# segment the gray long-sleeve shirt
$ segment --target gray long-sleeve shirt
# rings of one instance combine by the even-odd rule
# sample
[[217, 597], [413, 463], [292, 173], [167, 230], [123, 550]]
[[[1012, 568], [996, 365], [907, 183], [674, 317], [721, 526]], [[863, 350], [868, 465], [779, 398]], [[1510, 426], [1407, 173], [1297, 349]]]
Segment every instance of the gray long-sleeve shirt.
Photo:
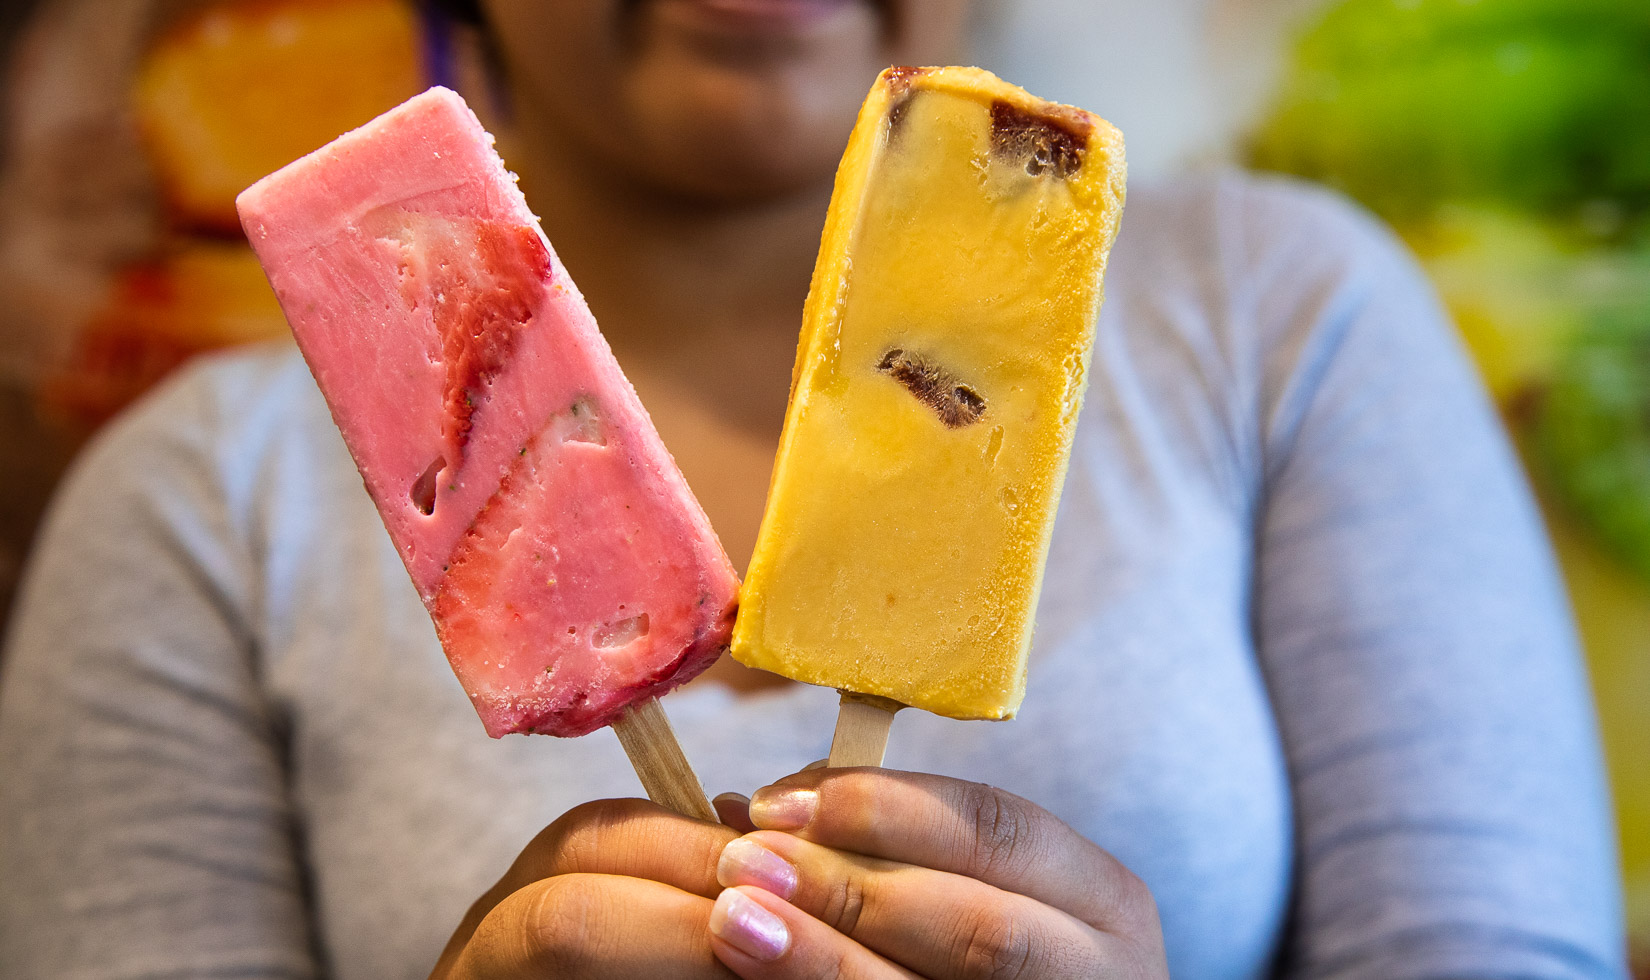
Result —
[[[1538, 518], [1494, 417], [1418, 272], [1380, 230], [1333, 199], [1284, 185], [1226, 176], [1133, 192], [1108, 279], [1089, 392], [1045, 580], [1025, 709], [1013, 723], [963, 723], [906, 711], [895, 726], [890, 764], [994, 782], [1043, 804], [1140, 873], [1158, 899], [1173, 974], [1181, 978], [1310, 977], [1618, 977], [1624, 971], [1613, 850], [1586, 686]], [[0, 699], [0, 977], [423, 977], [463, 911], [541, 826], [580, 801], [639, 792], [611, 731], [573, 740], [484, 737], [301, 361], [282, 350], [220, 358], [179, 378], [112, 427], [82, 459], [51, 515], [18, 611]], [[670, 696], [666, 705], [708, 788], [748, 791], [825, 754], [835, 694], [803, 687], [745, 697], [702, 682]]]

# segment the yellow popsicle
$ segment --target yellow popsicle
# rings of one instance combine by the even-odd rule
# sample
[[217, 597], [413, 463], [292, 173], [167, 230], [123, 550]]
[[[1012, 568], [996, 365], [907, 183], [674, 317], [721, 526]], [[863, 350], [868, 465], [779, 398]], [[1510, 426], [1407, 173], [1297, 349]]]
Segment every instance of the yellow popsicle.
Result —
[[1033, 614], [1086, 376], [1106, 256], [1117, 230], [1124, 194], [1123, 139], [1107, 122], [1085, 111], [1042, 101], [978, 68], [889, 69], [879, 77], [864, 105], [841, 164], [807, 303], [789, 407], [760, 534], [744, 585], [731, 653], [746, 664], [800, 680], [963, 718], [1011, 718], [1022, 701]]

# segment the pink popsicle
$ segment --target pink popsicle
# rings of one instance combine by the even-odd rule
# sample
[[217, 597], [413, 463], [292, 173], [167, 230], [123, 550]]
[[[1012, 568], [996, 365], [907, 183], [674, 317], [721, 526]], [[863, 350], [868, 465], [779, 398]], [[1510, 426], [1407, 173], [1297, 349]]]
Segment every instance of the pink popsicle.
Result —
[[728, 643], [739, 581], [705, 516], [599, 333], [595, 321], [476, 118], [455, 93], [436, 87], [255, 184], [237, 200], [243, 224], [382, 519], [434, 621], [446, 655], [492, 737], [522, 731], [575, 737], [613, 722], [628, 706], [678, 686], [705, 669]]

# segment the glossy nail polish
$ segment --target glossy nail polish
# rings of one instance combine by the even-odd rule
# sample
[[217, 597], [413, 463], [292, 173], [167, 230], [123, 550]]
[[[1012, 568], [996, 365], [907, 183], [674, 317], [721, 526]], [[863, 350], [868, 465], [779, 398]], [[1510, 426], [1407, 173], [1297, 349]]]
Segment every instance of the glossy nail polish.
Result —
[[785, 831], [801, 830], [810, 822], [818, 808], [819, 796], [816, 790], [773, 787], [767, 787], [758, 791], [751, 800], [750, 815], [752, 821], [758, 828]]
[[750, 838], [739, 838], [727, 844], [720, 857], [717, 869], [718, 882], [725, 887], [752, 885], [788, 900], [795, 894], [798, 883], [798, 873], [796, 867]]
[[764, 962], [775, 960], [786, 951], [790, 943], [790, 936], [784, 921], [738, 890], [730, 888], [723, 891], [717, 899], [710, 917], [709, 926], [712, 933], [751, 957]]

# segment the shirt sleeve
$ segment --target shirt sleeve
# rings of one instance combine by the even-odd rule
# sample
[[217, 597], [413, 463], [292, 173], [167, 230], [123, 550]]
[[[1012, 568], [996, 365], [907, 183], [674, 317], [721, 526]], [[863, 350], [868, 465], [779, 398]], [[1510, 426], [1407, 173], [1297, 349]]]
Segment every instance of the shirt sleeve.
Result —
[[1224, 217], [1232, 280], [1249, 284], [1236, 313], [1260, 335], [1263, 492], [1257, 512], [1254, 628], [1292, 779], [1297, 828], [1296, 904], [1281, 967], [1285, 976], [1322, 978], [1619, 977], [1625, 974], [1613, 837], [1586, 677], [1540, 518], [1492, 409], [1419, 271], [1382, 230], [1335, 200], [1266, 184], [1253, 186]]
[[196, 387], [177, 385], [114, 427], [81, 460], [53, 506], [15, 614], [0, 696], [0, 974], [10, 980], [163, 977], [308, 978], [318, 972], [305, 906], [296, 822], [287, 797], [280, 720], [261, 694], [251, 620], [257, 613], [253, 567], [212, 460], [209, 398]]

